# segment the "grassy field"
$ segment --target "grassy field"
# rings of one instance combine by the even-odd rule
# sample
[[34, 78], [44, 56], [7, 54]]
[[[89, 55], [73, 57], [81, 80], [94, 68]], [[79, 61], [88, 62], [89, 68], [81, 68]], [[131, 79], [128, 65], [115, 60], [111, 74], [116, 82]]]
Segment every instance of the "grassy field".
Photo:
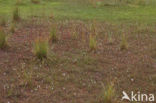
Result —
[[[16, 0], [0, 0], [0, 103], [142, 103], [142, 101], [135, 102], [122, 100], [122, 91], [126, 91], [130, 97], [131, 91], [156, 95], [156, 14], [156, 0], [95, 0], [95, 2], [88, 0], [41, 0], [38, 2], [35, 0], [19, 0], [18, 5]], [[148, 103], [150, 101], [144, 101]]]
[[[60, 0], [57, 1], [53, 0], [53, 2], [46, 0], [48, 1], [43, 1], [39, 4], [32, 4], [30, 1], [26, 0], [25, 1], [23, 0], [23, 2], [19, 5], [21, 16], [24, 18], [34, 15], [39, 16], [48, 16], [53, 15], [57, 18], [55, 19], [63, 19], [65, 18], [72, 19], [91, 20], [96, 19], [101, 21], [118, 22], [134, 22], [151, 23], [155, 23], [156, 19], [155, 20], [156, 16], [155, 12], [156, 12], [155, 2], [153, 3], [154, 2], [150, 3], [153, 5], [145, 5], [147, 6], [141, 5], [130, 4], [128, 5], [110, 5], [106, 6], [100, 5], [96, 7], [96, 8], [91, 5], [89, 5], [79, 2], [72, 2], [68, 0], [69, 1], [64, 2]], [[15, 6], [15, 0], [1, 0], [0, 7], [0, 14], [5, 16], [10, 16], [13, 14], [11, 13]], [[148, 0], [150, 1], [152, 0]]]

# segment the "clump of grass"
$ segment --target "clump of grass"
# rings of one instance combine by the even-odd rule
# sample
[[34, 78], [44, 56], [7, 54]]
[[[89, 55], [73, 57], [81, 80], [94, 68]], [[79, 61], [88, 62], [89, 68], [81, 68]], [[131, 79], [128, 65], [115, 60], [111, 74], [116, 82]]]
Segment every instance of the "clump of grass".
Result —
[[128, 48], [128, 44], [127, 39], [125, 35], [122, 35], [121, 39], [120, 48], [122, 50], [127, 50]]
[[113, 101], [115, 96], [115, 92], [114, 85], [112, 83], [108, 85], [104, 88], [103, 86], [103, 88], [102, 93], [98, 99], [99, 103], [113, 103]]
[[1, 19], [0, 17], [0, 24], [1, 26], [5, 26], [6, 24], [6, 20], [3, 16]]
[[48, 50], [49, 48], [49, 44], [47, 39], [39, 38], [37, 38], [34, 43], [33, 48], [34, 53], [37, 57], [37, 58], [42, 60], [43, 58], [47, 58]]
[[58, 39], [56, 32], [57, 31], [55, 26], [53, 26], [50, 32], [50, 38], [49, 38], [52, 42], [56, 42]]
[[21, 5], [22, 3], [22, 1], [20, 0], [16, 0], [16, 5]]
[[11, 23], [10, 28], [10, 32], [13, 33], [15, 32], [15, 23]]
[[100, 4], [98, 3], [101, 3], [97, 0], [89, 0], [89, 3], [95, 8], [97, 8]]
[[39, 4], [41, 2], [38, 0], [31, 0], [31, 2], [35, 4]]
[[97, 31], [96, 24], [97, 24], [95, 20], [93, 20], [91, 26], [91, 31], [94, 36], [97, 36]]
[[72, 35], [73, 39], [77, 39], [78, 37], [78, 35], [76, 31], [73, 31]]
[[89, 46], [91, 50], [96, 50], [97, 48], [97, 43], [96, 38], [97, 37], [90, 35], [89, 40]]
[[20, 20], [19, 9], [20, 8], [16, 7], [13, 12], [13, 21], [19, 21]]
[[23, 75], [24, 85], [30, 87], [34, 86], [33, 85], [32, 78], [32, 72], [30, 72], [24, 71]]
[[156, 59], [156, 50], [155, 45], [153, 48], [153, 45], [150, 51], [152, 58]]
[[113, 44], [112, 32], [111, 34], [111, 31], [108, 35], [108, 42], [109, 44]]
[[9, 97], [13, 96], [14, 92], [15, 92], [12, 87], [9, 87], [7, 91], [7, 97]]
[[78, 35], [76, 31], [76, 25], [73, 25], [72, 37], [73, 39], [77, 39], [78, 37]]
[[0, 29], [0, 48], [2, 49], [6, 47], [7, 45], [7, 36], [2, 29], [1, 31]]

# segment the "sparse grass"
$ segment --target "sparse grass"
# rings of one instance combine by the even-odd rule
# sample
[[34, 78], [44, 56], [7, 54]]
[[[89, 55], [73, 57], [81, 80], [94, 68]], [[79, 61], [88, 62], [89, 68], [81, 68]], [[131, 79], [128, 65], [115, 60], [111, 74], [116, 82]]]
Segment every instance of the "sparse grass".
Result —
[[105, 87], [103, 87], [102, 93], [98, 99], [98, 102], [101, 103], [113, 103], [113, 102], [115, 95], [115, 91], [114, 86], [111, 82], [111, 84], [109, 84]]
[[30, 87], [30, 89], [33, 85], [32, 76], [32, 72], [29, 72], [25, 70], [23, 74], [23, 78], [24, 86]]
[[93, 36], [97, 36], [97, 31], [96, 24], [97, 24], [95, 20], [93, 20], [93, 23], [91, 25], [91, 32]]
[[9, 97], [13, 96], [14, 92], [13, 88], [11, 86], [7, 91], [7, 97]]
[[6, 47], [7, 45], [7, 36], [2, 29], [1, 31], [0, 29], [0, 48], [2, 49]]
[[50, 38], [49, 38], [52, 42], [56, 42], [58, 39], [56, 32], [57, 31], [56, 26], [52, 26], [50, 33]]
[[113, 44], [112, 32], [109, 32], [108, 37], [108, 42], [109, 44]]
[[[31, 43], [33, 39], [37, 37], [38, 33], [42, 35], [46, 32], [48, 27], [44, 25], [38, 25], [40, 22], [36, 25], [29, 24], [29, 26], [21, 24], [27, 20], [27, 18], [20, 23], [21, 28], [17, 30], [15, 34], [8, 42], [13, 45], [8, 51], [8, 52], [0, 50], [0, 66], [1, 80], [8, 80], [1, 83], [6, 83], [9, 85], [15, 85], [17, 89], [22, 92], [19, 97], [15, 97], [14, 92], [17, 90], [11, 89], [2, 95], [2, 102], [4, 101], [14, 102], [14, 98], [20, 101], [27, 99], [26, 102], [38, 102], [55, 101], [59, 103], [64, 101], [69, 102], [86, 102], [86, 100], [95, 99], [94, 97], [101, 92], [100, 85], [101, 82], [104, 82], [111, 76], [117, 80], [117, 84], [116, 88], [119, 97], [121, 94], [121, 87], [126, 89], [127, 91], [133, 89], [138, 88], [146, 91], [148, 87], [150, 92], [151, 91], [155, 90], [156, 76], [151, 77], [152, 85], [148, 80], [144, 79], [144, 75], [146, 75], [147, 79], [150, 74], [149, 71], [154, 74], [155, 62], [151, 58], [148, 53], [144, 56], [142, 51], [148, 49], [147, 47], [151, 39], [155, 42], [154, 38], [155, 36], [152, 37], [148, 36], [147, 39], [142, 39], [143, 36], [137, 39], [139, 43], [136, 47], [134, 42], [131, 41], [135, 40], [130, 36], [128, 41], [132, 44], [135, 51], [125, 52], [124, 55], [128, 55], [126, 59], [120, 56], [120, 52], [118, 52], [119, 45], [115, 44], [118, 43], [118, 38], [113, 42], [115, 45], [105, 45], [105, 38], [103, 39], [103, 34], [106, 30], [108, 25], [107, 23], [98, 28], [98, 36], [94, 27], [90, 33], [90, 37], [88, 39], [88, 28], [86, 31], [86, 24], [84, 28], [82, 27], [85, 25], [78, 25], [76, 30], [79, 35], [82, 31], [84, 34], [84, 40], [88, 42], [87, 44], [91, 50], [97, 50], [97, 39], [98, 41], [98, 52], [95, 54], [86, 52], [87, 46], [83, 43], [79, 37], [77, 40], [69, 40], [72, 38], [67, 38], [66, 40], [59, 38], [60, 42], [56, 43], [54, 50], [57, 54], [57, 57], [52, 57], [49, 59], [50, 52], [48, 55], [49, 44], [48, 43], [49, 39], [38, 38], [34, 41], [33, 48], [33, 52], [38, 59], [34, 61], [31, 55], [30, 50], [31, 46], [26, 44]], [[139, 15], [143, 15], [143, 17], [140, 16], [141, 20], [147, 20], [152, 21], [154, 16], [153, 9], [144, 15], [138, 10], [147, 11], [151, 8], [141, 7], [136, 8], [126, 7], [120, 6], [122, 7], [112, 6], [96, 7], [96, 9], [89, 5], [84, 7], [78, 4], [74, 5], [70, 5], [64, 2], [58, 3], [44, 0], [39, 5], [31, 4], [28, 6], [37, 8], [39, 15], [43, 5], [45, 4], [48, 7], [44, 10], [48, 13], [50, 12], [51, 8], [54, 8], [54, 15], [57, 15], [56, 18], [62, 17], [65, 22], [57, 29], [60, 34], [62, 31], [68, 32], [69, 30], [68, 25], [66, 25], [66, 20], [64, 17], [70, 18], [70, 20], [74, 18], [81, 19], [85, 19], [89, 20], [95, 18], [101, 20], [112, 21], [133, 20], [137, 21]], [[104, 86], [102, 93], [98, 99], [98, 103], [115, 103], [114, 98], [116, 94], [113, 84], [109, 84], [108, 86]], [[42, 87], [38, 91], [31, 89], [24, 88], [17, 82], [22, 80], [24, 82], [24, 86], [31, 87], [38, 83]], [[138, 83], [133, 83], [129, 81], [133, 72], [133, 71], [138, 73], [137, 77], [134, 76], [138, 81], [142, 81], [143, 86]], [[121, 50], [128, 48], [127, 41], [126, 37], [122, 37], [120, 46]], [[26, 14], [31, 11], [27, 10], [28, 5], [20, 5], [20, 10], [22, 9], [21, 13]], [[52, 34], [51, 41], [57, 41], [56, 29], [52, 28]], [[114, 26], [108, 28], [109, 31], [114, 30], [113, 32], [117, 34], [119, 29]], [[22, 71], [28, 68], [31, 64], [34, 71]], [[21, 63], [24, 63], [26, 67], [21, 70]], [[112, 41], [112, 36], [107, 38], [110, 44]], [[43, 60], [43, 64], [39, 61], [46, 57], [48, 59]], [[23, 75], [16, 75], [18, 70]], [[138, 46], [142, 46], [142, 43], [144, 47], [139, 50]], [[24, 35], [31, 32], [33, 31], [32, 35]], [[0, 91], [4, 87], [0, 85]], [[142, 53], [139, 55], [133, 52]], [[64, 37], [64, 32], [60, 35]], [[147, 18], [146, 17], [152, 14], [152, 16]], [[15, 44], [20, 44], [20, 45], [13, 46]], [[15, 78], [14, 82], [11, 78]], [[12, 98], [5, 97], [7, 95]], [[123, 27], [124, 30], [128, 28]], [[3, 3], [6, 0], [2, 0]], [[46, 25], [46, 22], [42, 23]], [[75, 29], [73, 33], [76, 33]], [[123, 64], [122, 60], [125, 60]], [[4, 29], [7, 31], [7, 28]], [[101, 24], [104, 22], [100, 22]], [[84, 47], [80, 46], [84, 45]], [[134, 62], [130, 61], [134, 60]], [[142, 59], [135, 59], [140, 58]]]
[[31, 2], [35, 4], [39, 4], [41, 2], [38, 0], [31, 0]]
[[15, 23], [12, 22], [10, 26], [10, 32], [13, 33], [15, 32]]
[[6, 25], [6, 21], [5, 17], [1, 17], [0, 20], [0, 26], [5, 26]]
[[13, 12], [13, 22], [16, 22], [20, 20], [19, 8], [17, 7], [16, 6]]
[[128, 48], [128, 44], [127, 39], [125, 35], [122, 35], [121, 38], [120, 49], [123, 50], [127, 50]]
[[96, 50], [97, 48], [97, 44], [96, 37], [91, 35], [90, 34], [89, 41], [89, 46], [90, 50]]
[[72, 37], [73, 39], [77, 39], [78, 37], [77, 31], [76, 30], [76, 26], [74, 24], [73, 26], [72, 30], [73, 28], [72, 33]]
[[21, 5], [22, 4], [22, 0], [16, 0], [16, 5]]
[[42, 60], [43, 58], [47, 58], [49, 46], [48, 40], [46, 39], [44, 39], [40, 37], [41, 38], [37, 38], [34, 43], [33, 47], [33, 51], [37, 58]]
[[154, 47], [150, 50], [152, 58], [156, 59], [156, 48]]
[[72, 35], [73, 39], [77, 39], [78, 37], [78, 35], [76, 31], [73, 31]]

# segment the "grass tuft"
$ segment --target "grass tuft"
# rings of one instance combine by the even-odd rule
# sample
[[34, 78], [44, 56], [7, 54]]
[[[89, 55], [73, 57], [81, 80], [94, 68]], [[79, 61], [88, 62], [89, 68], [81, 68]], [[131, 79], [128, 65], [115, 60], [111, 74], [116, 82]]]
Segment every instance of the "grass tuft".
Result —
[[101, 103], [113, 103], [113, 101], [115, 96], [115, 92], [114, 85], [112, 83], [108, 85], [104, 88], [103, 86], [103, 89], [102, 93], [99, 98], [98, 101]]
[[0, 29], [0, 48], [2, 49], [6, 47], [7, 45], [7, 36], [2, 29], [1, 31]]
[[19, 9], [20, 8], [16, 7], [13, 12], [13, 21], [19, 21], [20, 20]]
[[96, 50], [97, 48], [97, 44], [95, 36], [90, 35], [89, 42], [89, 46], [91, 50]]
[[1, 19], [0, 17], [0, 26], [5, 26], [6, 24], [6, 20], [3, 16]]
[[31, 87], [29, 88], [33, 87], [32, 74], [32, 72], [27, 72], [29, 71], [24, 70], [23, 74], [23, 78], [24, 86]]
[[128, 44], [127, 39], [125, 35], [122, 35], [121, 39], [120, 48], [122, 50], [127, 50], [128, 48]]
[[15, 32], [15, 23], [11, 23], [10, 28], [10, 32], [13, 33]]
[[21, 5], [22, 4], [22, 0], [16, 0], [16, 5]]
[[52, 42], [56, 42], [58, 39], [57, 35], [56, 34], [56, 27], [53, 26], [50, 33], [50, 39]]
[[34, 53], [37, 57], [37, 58], [42, 60], [43, 58], [47, 58], [48, 51], [49, 47], [49, 44], [47, 39], [39, 38], [37, 38], [34, 43], [33, 49]]
[[112, 33], [113, 32], [109, 32], [108, 35], [108, 42], [109, 44], [113, 44], [114, 40], [113, 42]]
[[38, 0], [32, 0], [30, 1], [34, 4], [39, 4], [41, 2]]

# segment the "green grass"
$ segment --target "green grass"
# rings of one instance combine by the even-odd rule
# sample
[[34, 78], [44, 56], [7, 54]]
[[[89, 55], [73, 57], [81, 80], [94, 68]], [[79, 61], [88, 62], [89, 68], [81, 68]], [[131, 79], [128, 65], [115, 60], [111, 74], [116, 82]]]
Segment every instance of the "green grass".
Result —
[[0, 49], [5, 48], [7, 45], [7, 36], [2, 29], [1, 31], [0, 29]]
[[[45, 15], [49, 16], [50, 15], [53, 13], [56, 19], [63, 19], [65, 18], [70, 19], [74, 19], [89, 20], [96, 19], [102, 21], [117, 22], [133, 22], [150, 23], [155, 23], [156, 21], [156, 9], [155, 5], [148, 5], [144, 6], [140, 5], [133, 5], [107, 6], [103, 6], [95, 8], [91, 5], [80, 4], [72, 2], [64, 2], [60, 0], [56, 1], [43, 1], [39, 4], [34, 4], [29, 1], [26, 1], [26, 0], [20, 5], [19, 5], [21, 17], [26, 18], [32, 15], [42, 16]], [[9, 18], [11, 15], [12, 10], [14, 7], [16, 2], [14, 1], [16, 0], [0, 0], [0, 15], [7, 15]]]

